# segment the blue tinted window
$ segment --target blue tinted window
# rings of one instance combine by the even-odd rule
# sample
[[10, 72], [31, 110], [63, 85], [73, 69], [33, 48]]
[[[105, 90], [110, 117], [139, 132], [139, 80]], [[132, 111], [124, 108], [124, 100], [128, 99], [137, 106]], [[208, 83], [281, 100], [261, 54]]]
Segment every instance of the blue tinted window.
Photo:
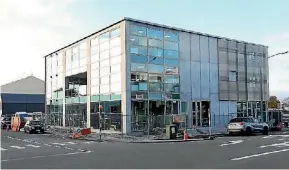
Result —
[[170, 59], [165, 59], [165, 65], [172, 66], [178, 67], [177, 66], [179, 65], [179, 61], [178, 60]]
[[162, 93], [150, 93], [149, 95], [149, 99], [161, 100], [162, 98]]
[[178, 43], [176, 42], [165, 41], [164, 44], [164, 49], [174, 50], [178, 51]]
[[136, 46], [132, 45], [130, 51], [130, 53], [134, 54], [147, 55], [147, 48], [146, 47]]
[[147, 38], [146, 37], [134, 36], [130, 36], [130, 39], [129, 39], [131, 43], [131, 44], [136, 45], [147, 46]]
[[147, 56], [143, 56], [131, 55], [131, 62], [140, 63], [144, 63], [144, 64], [148, 63], [148, 59]]
[[148, 54], [151, 56], [155, 56], [162, 57], [163, 55], [163, 50], [162, 49], [154, 48], [149, 48], [148, 50]]
[[102, 34], [101, 34], [99, 38], [100, 43], [101, 42], [109, 40], [109, 32], [107, 32]]
[[152, 92], [156, 92], [163, 91], [162, 88], [162, 83], [150, 83], [149, 86], [149, 91]]
[[163, 48], [163, 41], [158, 40], [154, 39], [149, 39], [149, 46]]
[[178, 59], [179, 57], [179, 52], [178, 51], [168, 50], [164, 50], [164, 56], [170, 58]]
[[163, 37], [163, 32], [158, 30], [152, 29], [148, 29], [147, 31], [148, 37], [157, 39], [161, 39], [162, 41]]
[[170, 32], [165, 32], [164, 34], [165, 40], [174, 41], [178, 41], [178, 34]]
[[132, 83], [131, 87], [132, 89], [130, 90], [135, 91], [147, 91], [148, 89], [148, 84], [146, 83]]
[[131, 63], [131, 71], [140, 71], [145, 72], [147, 69], [146, 70], [147, 66], [146, 64], [135, 63]]
[[165, 83], [169, 83], [178, 84], [179, 82], [179, 76], [173, 75], [165, 75], [164, 79]]
[[153, 57], [150, 56], [149, 58], [149, 62], [152, 64], [154, 64], [163, 65], [164, 63], [164, 59], [163, 58]]
[[111, 38], [117, 37], [120, 36], [120, 28], [118, 28], [116, 29], [111, 31]]
[[131, 34], [139, 35], [142, 36], [146, 36], [146, 28], [145, 27], [141, 27], [133, 25], [131, 27]]
[[164, 71], [164, 66], [163, 65], [159, 65], [149, 64], [148, 69], [150, 73], [163, 73]]
[[166, 92], [179, 93], [180, 92], [180, 88], [179, 84], [165, 84], [164, 87], [164, 91]]

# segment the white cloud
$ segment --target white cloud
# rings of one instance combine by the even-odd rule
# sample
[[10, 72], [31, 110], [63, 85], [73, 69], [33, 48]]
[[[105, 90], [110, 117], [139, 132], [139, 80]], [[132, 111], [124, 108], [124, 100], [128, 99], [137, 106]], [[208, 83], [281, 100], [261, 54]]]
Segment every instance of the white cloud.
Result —
[[[0, 30], [0, 45], [1, 49], [0, 64], [0, 85], [19, 79], [32, 73], [38, 77], [44, 79], [44, 60], [43, 56], [54, 50], [71, 42], [78, 36], [73, 33], [73, 28], [79, 23], [74, 20], [72, 14], [66, 12], [66, 7], [74, 2], [76, 0], [24, 0], [26, 1], [18, 0], [0, 0], [0, 21], [1, 25]], [[75, 35], [74, 37], [70, 35]]]

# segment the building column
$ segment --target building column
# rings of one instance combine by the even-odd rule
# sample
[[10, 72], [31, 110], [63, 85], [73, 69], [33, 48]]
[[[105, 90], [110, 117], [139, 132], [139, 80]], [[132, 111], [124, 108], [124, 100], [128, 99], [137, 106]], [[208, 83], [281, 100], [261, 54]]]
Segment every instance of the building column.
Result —
[[87, 87], [87, 92], [86, 96], [87, 94], [86, 113], [86, 118], [87, 128], [90, 128], [91, 126], [91, 97], [90, 98], [91, 94], [91, 56], [90, 58], [91, 54], [90, 45], [90, 40], [88, 40], [87, 43], [87, 54], [86, 52], [87, 56], [86, 55], [87, 59], [87, 84], [86, 89]]
[[62, 56], [59, 57], [62, 57], [62, 74], [63, 72], [62, 77], [63, 75], [62, 80], [63, 83], [62, 84], [63, 88], [62, 86], [63, 90], [63, 98], [62, 105], [63, 103], [62, 120], [63, 118], [62, 123], [63, 125], [61, 126], [65, 127], [65, 122], [66, 108], [65, 93], [66, 95], [65, 91], [66, 93], [66, 78], [65, 80], [66, 74], [66, 56], [64, 51], [62, 54], [61, 52]]

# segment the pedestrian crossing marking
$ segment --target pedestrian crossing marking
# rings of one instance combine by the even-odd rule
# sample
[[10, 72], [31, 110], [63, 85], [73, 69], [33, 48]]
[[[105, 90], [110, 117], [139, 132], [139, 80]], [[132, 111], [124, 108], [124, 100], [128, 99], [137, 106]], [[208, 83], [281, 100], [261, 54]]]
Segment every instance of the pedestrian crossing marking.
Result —
[[25, 149], [25, 147], [17, 146], [10, 146], [10, 147], [18, 149]]
[[8, 149], [2, 148], [1, 147], [1, 151], [4, 151]]
[[53, 143], [52, 144], [56, 145], [60, 145], [63, 146], [67, 144], [62, 143]]
[[29, 144], [30, 145], [25, 145], [28, 146], [36, 148], [39, 148], [40, 146]]

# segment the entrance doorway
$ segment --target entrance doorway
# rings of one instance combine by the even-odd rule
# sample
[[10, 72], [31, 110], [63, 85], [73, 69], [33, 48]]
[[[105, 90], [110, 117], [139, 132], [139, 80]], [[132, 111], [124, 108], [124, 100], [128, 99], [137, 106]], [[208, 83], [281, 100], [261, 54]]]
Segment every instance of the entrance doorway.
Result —
[[193, 114], [192, 118], [193, 118], [192, 122], [193, 126], [207, 127], [209, 126], [209, 122], [210, 106], [210, 101], [195, 101], [197, 102], [192, 102], [192, 114]]

